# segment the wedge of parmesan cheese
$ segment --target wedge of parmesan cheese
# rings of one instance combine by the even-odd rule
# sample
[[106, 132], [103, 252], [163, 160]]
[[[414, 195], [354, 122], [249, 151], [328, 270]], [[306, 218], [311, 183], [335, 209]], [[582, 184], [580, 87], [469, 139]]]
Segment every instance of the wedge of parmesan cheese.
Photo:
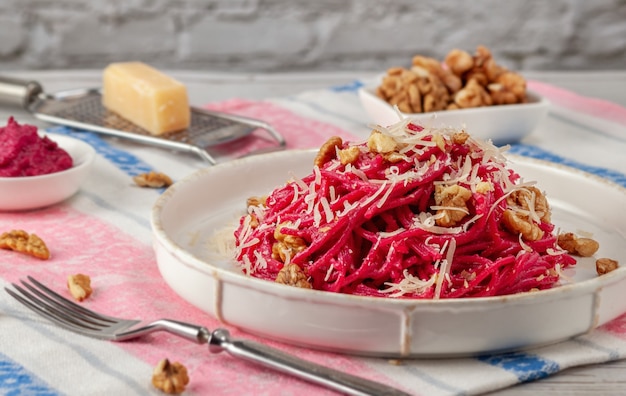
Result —
[[189, 128], [191, 116], [186, 88], [183, 84], [150, 66], [140, 62], [123, 62], [121, 63], [113, 63], [106, 67], [103, 74], [103, 106], [116, 113], [125, 119], [155, 135], [160, 135]]

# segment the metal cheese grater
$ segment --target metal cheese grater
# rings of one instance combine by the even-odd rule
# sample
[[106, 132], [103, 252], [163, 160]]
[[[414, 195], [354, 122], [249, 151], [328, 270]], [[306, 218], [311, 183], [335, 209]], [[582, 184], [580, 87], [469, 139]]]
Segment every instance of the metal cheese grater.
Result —
[[188, 129], [158, 136], [153, 135], [105, 108], [102, 104], [102, 93], [100, 89], [81, 89], [64, 91], [52, 94], [45, 93], [39, 82], [0, 77], [0, 104], [20, 105], [39, 119], [51, 123], [105, 134], [165, 148], [194, 153], [213, 165], [217, 162], [210, 152], [210, 148], [245, 137], [257, 129], [264, 130], [276, 144], [275, 149], [283, 149], [286, 144], [285, 140], [271, 125], [259, 120], [191, 107], [191, 122]]

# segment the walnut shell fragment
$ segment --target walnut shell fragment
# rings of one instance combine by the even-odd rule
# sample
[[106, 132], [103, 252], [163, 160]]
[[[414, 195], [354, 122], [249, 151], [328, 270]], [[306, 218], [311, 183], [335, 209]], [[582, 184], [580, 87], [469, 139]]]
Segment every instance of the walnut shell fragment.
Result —
[[163, 173], [151, 171], [148, 173], [143, 173], [133, 177], [134, 182], [140, 187], [159, 188], [168, 187], [173, 184], [172, 178]]
[[185, 366], [178, 362], [171, 363], [167, 358], [160, 361], [153, 371], [152, 382], [153, 386], [167, 394], [179, 394], [183, 392], [189, 382], [189, 377]]
[[539, 221], [549, 222], [551, 214], [549, 206], [546, 198], [540, 190], [535, 187], [531, 186], [514, 191], [508, 196], [506, 200], [508, 207], [504, 212], [502, 217], [503, 225], [511, 232], [517, 234], [521, 234], [524, 240], [529, 241], [535, 241], [543, 238], [544, 232], [539, 226]]
[[617, 260], [615, 260], [608, 258], [599, 258], [596, 262], [596, 270], [598, 274], [599, 275], [603, 275], [616, 269], [620, 266]]
[[246, 206], [249, 207], [249, 206], [253, 206], [257, 207], [264, 206], [267, 204], [267, 196], [252, 196], [246, 199]]
[[332, 136], [321, 146], [314, 160], [314, 165], [320, 168], [327, 162], [335, 158], [336, 158], [336, 154], [337, 148], [342, 146], [343, 142], [341, 137], [336, 136]]
[[22, 253], [44, 260], [50, 259], [50, 253], [44, 241], [35, 234], [33, 233], [30, 234], [23, 230], [13, 230], [9, 232], [5, 232], [0, 235], [0, 249], [7, 249]]
[[444, 208], [437, 210], [437, 214], [443, 216], [436, 219], [436, 224], [445, 227], [450, 227], [458, 225], [461, 221], [469, 213], [467, 205], [467, 201], [471, 198], [472, 194], [470, 190], [457, 184], [455, 184], [450, 186], [438, 185], [435, 188], [434, 198], [437, 205]]
[[67, 284], [69, 291], [73, 298], [80, 302], [81, 302], [90, 297], [93, 291], [91, 285], [91, 280], [89, 276], [81, 273], [73, 275], [69, 275], [67, 279]]
[[274, 282], [301, 288], [312, 289], [312, 285], [308, 281], [306, 276], [303, 270], [296, 264], [291, 263], [284, 266], [279, 272]]
[[572, 233], [564, 233], [558, 235], [557, 244], [563, 249], [567, 251], [571, 254], [577, 255], [583, 257], [590, 257], [598, 251], [599, 247], [599, 243], [591, 238], [587, 238], [579, 237]]
[[272, 257], [283, 262], [289, 262], [292, 257], [304, 250], [307, 246], [305, 241], [300, 237], [281, 233], [281, 229], [284, 227], [288, 227], [290, 223], [281, 223], [276, 228], [274, 234], [276, 241], [272, 247]]

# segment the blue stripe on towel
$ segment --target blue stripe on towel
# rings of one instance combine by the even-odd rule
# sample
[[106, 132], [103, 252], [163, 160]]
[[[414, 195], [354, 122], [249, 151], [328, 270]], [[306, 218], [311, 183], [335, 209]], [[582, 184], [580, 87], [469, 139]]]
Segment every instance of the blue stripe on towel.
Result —
[[589, 165], [562, 157], [550, 152], [535, 146], [523, 144], [513, 144], [509, 151], [511, 153], [533, 158], [544, 160], [560, 164], [581, 170], [598, 176], [612, 181], [622, 186], [626, 187], [626, 174], [605, 168]]
[[59, 394], [47, 386], [47, 384], [21, 366], [4, 355], [0, 354], [0, 394], [9, 396], [14, 395], [52, 396]]
[[334, 92], [357, 92], [359, 88], [363, 87], [364, 86], [363, 82], [359, 80], [355, 80], [350, 83], [330, 87], [330, 90]]
[[591, 339], [586, 336], [578, 337], [571, 340], [571, 341], [605, 354], [608, 358], [609, 361], [617, 360], [623, 358], [617, 349], [607, 346], [602, 345], [592, 341]]
[[101, 155], [114, 164], [120, 169], [130, 176], [135, 176], [139, 174], [148, 172], [152, 170], [151, 166], [144, 162], [142, 160], [128, 152], [117, 148], [111, 145], [99, 135], [96, 133], [84, 131], [79, 131], [63, 126], [56, 126], [46, 130], [49, 132], [67, 135], [84, 141], [93, 146], [97, 153]]
[[480, 361], [502, 369], [515, 375], [520, 382], [527, 382], [541, 379], [560, 371], [560, 365], [555, 361], [543, 358], [537, 355], [521, 353], [506, 353], [506, 354], [483, 356], [478, 358]]

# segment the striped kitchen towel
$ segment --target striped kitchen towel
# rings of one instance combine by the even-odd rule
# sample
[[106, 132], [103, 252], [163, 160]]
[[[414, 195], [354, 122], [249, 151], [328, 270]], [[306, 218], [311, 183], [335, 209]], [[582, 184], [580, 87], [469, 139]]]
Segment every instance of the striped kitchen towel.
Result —
[[[156, 267], [149, 218], [153, 202], [162, 191], [137, 188], [130, 177], [152, 170], [165, 172], [177, 180], [205, 165], [200, 159], [55, 126], [49, 131], [74, 136], [91, 144], [98, 154], [92, 174], [79, 193], [63, 203], [43, 209], [24, 212], [0, 212], [0, 231], [19, 228], [36, 233], [46, 241], [52, 252], [51, 260], [43, 261], [0, 249], [0, 287], [31, 274], [63, 292], [67, 274], [81, 272], [90, 273], [95, 291], [85, 305], [115, 316], [146, 318], [171, 317], [215, 328], [224, 325], [187, 303], [165, 285]], [[5, 294], [0, 292], [0, 395], [133, 395], [160, 394], [150, 383], [152, 369], [162, 357], [185, 363], [191, 379], [185, 395], [330, 395], [334, 393], [290, 377], [234, 359], [225, 354], [211, 354], [208, 349], [165, 334], [156, 334], [131, 342], [111, 343], [74, 335], [52, 325], [26, 310]], [[252, 339], [315, 362], [395, 386], [415, 395], [469, 395], [487, 392], [546, 377], [573, 366], [606, 362], [626, 358], [626, 314], [588, 334], [569, 341], [528, 351], [454, 359], [408, 359], [398, 362], [383, 359], [350, 356], [306, 349], [256, 337], [229, 327], [234, 337]], [[555, 106], [563, 105], [558, 116], [552, 115], [532, 134], [510, 149], [514, 153], [567, 165], [587, 171], [626, 187], [625, 141], [585, 122], [597, 120], [623, 128], [626, 123], [626, 108], [577, 96], [537, 82], [532, 88], [549, 96]], [[339, 135], [347, 139], [361, 139], [369, 134], [367, 117], [360, 106], [356, 92], [363, 82], [357, 81], [351, 84], [262, 101], [236, 99], [212, 104], [211, 108], [266, 120], [287, 138], [289, 148], [317, 147], [330, 135]], [[564, 114], [582, 111], [591, 118], [564, 121]], [[609, 105], [611, 117], [601, 118]]]

